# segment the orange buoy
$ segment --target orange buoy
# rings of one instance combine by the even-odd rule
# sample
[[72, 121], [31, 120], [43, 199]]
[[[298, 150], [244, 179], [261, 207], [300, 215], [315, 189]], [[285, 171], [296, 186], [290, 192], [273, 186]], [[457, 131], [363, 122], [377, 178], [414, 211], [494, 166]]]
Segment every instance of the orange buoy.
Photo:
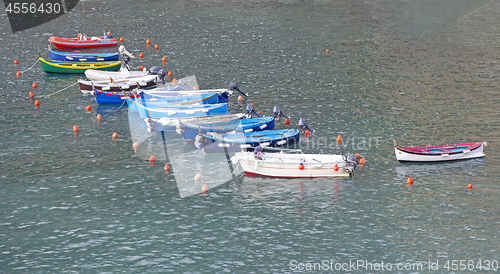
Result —
[[468, 184], [468, 188], [471, 189], [473, 188], [473, 185], [472, 184]]
[[196, 86], [193, 87], [194, 90], [198, 90], [198, 87]]
[[302, 162], [300, 165], [299, 163], [299, 169], [302, 170], [304, 169], [304, 166]]
[[138, 142], [134, 142], [132, 146], [135, 151], [138, 147], [139, 145], [139, 143]]
[[142, 52], [139, 54], [140, 59], [141, 58], [145, 57], [144, 56]]
[[91, 111], [91, 107], [92, 109], [91, 105], [88, 105], [86, 108], [87, 111]]
[[119, 41], [122, 42], [124, 41], [123, 37], [120, 37]]
[[338, 165], [336, 165], [333, 167], [334, 171], [338, 171], [339, 169]]
[[285, 124], [289, 124], [292, 122], [288, 119], [286, 119], [285, 122]]
[[177, 83], [177, 79], [175, 77], [172, 81], [172, 83]]
[[115, 139], [118, 137], [118, 133], [116, 131], [114, 134], [113, 132], [112, 138]]
[[150, 162], [155, 162], [156, 158], [155, 154], [154, 156], [153, 154], [149, 159]]
[[407, 182], [407, 184], [413, 184], [413, 179], [410, 177], [408, 177]]
[[111, 35], [111, 32], [109, 31], [108, 30], [107, 35]]
[[208, 188], [207, 184], [204, 184], [202, 187], [202, 192], [204, 193], [208, 192]]
[[16, 76], [19, 76], [17, 77], [21, 76], [21, 72], [19, 70], [16, 74]]
[[238, 101], [243, 101], [243, 98], [240, 94], [238, 97]]
[[365, 163], [365, 159], [363, 158], [362, 158], [359, 160], [359, 164], [362, 165], [366, 164]]
[[261, 115], [263, 115], [262, 111], [259, 110], [258, 113]]
[[34, 104], [34, 105], [38, 107], [40, 104], [39, 100], [36, 100]]
[[362, 156], [358, 153], [355, 153], [355, 155], [359, 160], [361, 157]]
[[33, 88], [37, 88], [37, 86], [36, 82], [33, 82], [32, 87]]
[[340, 134], [338, 135], [336, 140], [338, 141], [336, 142], [342, 142], [342, 137]]
[[29, 97], [32, 98], [35, 96], [33, 92], [29, 92]]
[[308, 130], [307, 129], [304, 133], [306, 137], [307, 136], [311, 135], [311, 132]]
[[164, 170], [166, 170], [167, 171], [171, 169], [170, 165], [167, 163], [166, 165], [165, 163]]
[[159, 49], [159, 48], [158, 44], [155, 44], [155, 49]]
[[326, 51], [327, 55], [329, 52], [329, 50], [327, 48]]
[[79, 130], [78, 126], [76, 125], [74, 125], [73, 130], [73, 132], [78, 132]]
[[99, 113], [96, 117], [97, 120], [101, 120], [102, 119], [102, 115], [100, 114]]
[[18, 60], [16, 58], [14, 61], [14, 64], [18, 64]]
[[148, 39], [147, 38], [146, 44], [150, 45], [148, 44], [150, 44], [150, 40]]
[[144, 66], [140, 66], [140, 70], [142, 71], [146, 68]]
[[170, 70], [168, 73], [168, 76], [172, 76], [173, 74]]
[[194, 180], [198, 181], [201, 180], [201, 176], [202, 178], [201, 173], [199, 173], [195, 175]]
[[166, 62], [166, 58], [165, 55], [162, 59], [162, 62]]
[[252, 105], [255, 109], [255, 105], [252, 103], [249, 104]]

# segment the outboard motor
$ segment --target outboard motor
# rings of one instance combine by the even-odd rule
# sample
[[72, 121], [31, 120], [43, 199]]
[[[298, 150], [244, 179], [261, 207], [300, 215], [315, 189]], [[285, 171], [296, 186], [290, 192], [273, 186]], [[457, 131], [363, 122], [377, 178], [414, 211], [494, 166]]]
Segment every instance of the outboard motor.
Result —
[[130, 71], [130, 66], [129, 68], [128, 62], [130, 61], [130, 57], [128, 56], [122, 56], [122, 58], [123, 64], [126, 69]]
[[350, 155], [345, 158], [346, 163], [346, 167], [345, 168], [350, 175], [352, 176], [354, 175], [354, 171], [357, 166], [359, 163], [359, 159], [354, 155]]
[[195, 146], [196, 147], [200, 149], [204, 147], [205, 143], [205, 137], [204, 137], [201, 135], [197, 135], [195, 138], [194, 144]]
[[254, 158], [257, 160], [262, 160], [262, 157], [261, 157], [264, 153], [262, 152], [263, 150], [262, 146], [259, 144], [256, 148], [255, 146], [254, 153]]
[[278, 106], [275, 106], [273, 109], [274, 114], [274, 118], [279, 121], [280, 117], [282, 117], [288, 120], [290, 120], [290, 118], [282, 112]]
[[163, 84], [165, 84], [165, 77], [167, 73], [166, 72], [164, 69], [160, 69], [158, 72], [158, 74], [160, 78], [161, 79]]
[[153, 75], [158, 75], [160, 70], [161, 69], [157, 66], [154, 66], [150, 68], [148, 72], [148, 74]]
[[233, 91], [237, 91], [239, 92], [246, 97], [248, 97], [248, 95], [239, 89], [239, 88], [236, 82], [231, 82], [229, 86], [229, 89]]
[[132, 53], [128, 52], [123, 45], [120, 45], [119, 49], [118, 47], [118, 52], [122, 55], [126, 55], [130, 57], [131, 58], [135, 58]]
[[255, 109], [253, 105], [252, 104], [248, 104], [246, 108], [246, 116], [250, 118], [254, 115], [256, 115], [258, 117], [262, 117], [262, 115], [255, 111]]
[[308, 129], [311, 134], [314, 133], [314, 130], [308, 126], [306, 120], [302, 118], [299, 121], [299, 128], [300, 132], [304, 132]]

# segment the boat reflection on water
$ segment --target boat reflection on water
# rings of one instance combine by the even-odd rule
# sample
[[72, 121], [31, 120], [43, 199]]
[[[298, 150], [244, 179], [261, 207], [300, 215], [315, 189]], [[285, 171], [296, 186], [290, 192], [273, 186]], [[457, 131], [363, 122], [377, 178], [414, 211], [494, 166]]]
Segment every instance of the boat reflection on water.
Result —
[[[224, 153], [208, 154], [197, 148], [191, 142], [187, 142], [178, 134], [155, 134], [150, 132], [145, 122], [140, 116], [138, 112], [129, 111], [128, 115], [130, 131], [136, 154], [139, 158], [148, 162], [151, 156], [155, 155], [157, 161], [166, 161], [171, 167], [170, 171], [175, 178], [181, 198], [183, 198], [197, 194], [202, 193], [202, 188], [206, 184], [209, 190], [240, 177], [241, 170], [235, 170], [230, 160], [231, 155]], [[195, 180], [196, 174], [201, 174], [201, 180]]]
[[478, 171], [485, 165], [484, 158], [477, 158], [475, 159], [462, 160], [447, 162], [419, 163], [400, 163], [396, 166], [395, 171], [395, 180], [407, 182], [406, 181], [409, 176], [413, 176], [417, 174], [420, 176], [435, 176], [439, 175], [441, 176], [458, 175], [462, 174], [463, 175], [475, 176]]

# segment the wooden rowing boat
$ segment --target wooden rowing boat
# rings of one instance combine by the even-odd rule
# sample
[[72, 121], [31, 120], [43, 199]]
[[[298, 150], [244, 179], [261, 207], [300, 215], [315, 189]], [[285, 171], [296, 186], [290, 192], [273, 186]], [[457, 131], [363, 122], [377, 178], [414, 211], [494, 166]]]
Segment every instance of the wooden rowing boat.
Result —
[[102, 70], [115, 71], [120, 69], [121, 65], [121, 61], [111, 62], [76, 62], [54, 61], [50, 61], [43, 58], [39, 58], [43, 71], [49, 73], [70, 73], [74, 74], [79, 73], [83, 73], [89, 69]]
[[487, 142], [475, 142], [473, 143], [451, 144], [434, 146], [412, 147], [400, 147], [395, 144], [394, 146], [396, 157], [399, 162], [434, 162], [449, 161], [469, 159], [483, 157], [485, 156], [483, 149]]

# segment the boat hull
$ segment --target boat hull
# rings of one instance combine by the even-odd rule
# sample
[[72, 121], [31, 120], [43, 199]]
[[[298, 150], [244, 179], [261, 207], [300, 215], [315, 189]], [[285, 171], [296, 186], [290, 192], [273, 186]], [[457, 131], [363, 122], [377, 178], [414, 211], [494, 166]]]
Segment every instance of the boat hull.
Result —
[[[136, 81], [130, 81], [126, 80], [122, 81], [116, 81], [112, 82], [108, 81], [89, 81], [78, 79], [79, 86], [82, 93], [86, 94], [91, 93], [94, 89], [101, 90], [107, 92], [116, 92], [129, 91], [134, 89], [138, 87], [143, 88], [151, 87], [157, 84], [155, 75], [149, 78], [145, 77]], [[123, 99], [115, 102], [116, 103], [123, 103]]]
[[89, 69], [101, 70], [114, 71], [119, 70], [121, 66], [121, 61], [113, 62], [75, 62], [53, 61], [48, 61], [43, 58], [39, 58], [41, 66], [43, 71], [49, 73], [79, 74], [83, 73]]
[[95, 37], [90, 37], [84, 40], [80, 40], [77, 38], [64, 38], [52, 36], [47, 40], [58, 49], [79, 48], [105, 47], [113, 46], [117, 46], [117, 40], [113, 38]]
[[195, 123], [204, 124], [212, 122], [214, 123], [230, 121], [243, 119], [245, 113], [239, 113], [237, 114], [227, 114], [217, 115], [198, 117], [176, 118], [169, 118], [165, 117], [159, 118], [146, 118], [145, 120], [149, 130], [158, 134], [169, 133], [167, 134], [172, 134], [176, 133], [178, 125], [185, 123]]
[[341, 155], [302, 154], [264, 153], [256, 158], [253, 152], [238, 152], [230, 159], [235, 163], [239, 163], [246, 175], [253, 176], [259, 176], [285, 178], [307, 178], [330, 177], [349, 177], [350, 174], [346, 168], [346, 162]]
[[61, 52], [57, 51], [49, 50], [50, 59], [53, 61], [65, 61], [76, 62], [74, 61], [83, 62], [93, 62], [114, 61], [119, 61], [119, 57], [120, 57], [119, 53], [83, 53]]
[[139, 102], [137, 103], [129, 98], [128, 97], [127, 103], [131, 111], [138, 111], [141, 117], [146, 118], [160, 118], [165, 117], [170, 118], [195, 117], [199, 117], [215, 115], [220, 114], [227, 114], [228, 110], [227, 103], [217, 104], [188, 105], [168, 105], [168, 106], [152, 108], [152, 107], [145, 106]]
[[143, 76], [149, 75], [145, 72], [141, 71], [129, 71], [125, 70], [121, 71], [115, 71], [111, 72], [98, 70], [88, 69], [90, 70], [85, 71], [85, 75], [89, 80], [94, 81], [109, 81], [111, 78], [114, 81], [124, 80], [127, 79], [131, 81], [135, 79], [145, 77]]
[[206, 134], [212, 132], [223, 133], [223, 134], [231, 132], [234, 133], [251, 132], [256, 131], [269, 130], [274, 129], [275, 124], [273, 117], [258, 117], [260, 118], [243, 119], [231, 121], [227, 121], [215, 123], [201, 124], [186, 123], [180, 129], [184, 139], [189, 140], [194, 140], [199, 133]]
[[258, 145], [273, 147], [288, 145], [298, 143], [299, 139], [299, 130], [293, 129], [286, 129], [284, 130], [267, 130], [255, 132], [230, 134], [223, 135], [211, 133], [198, 135], [195, 139], [195, 146], [202, 148], [207, 153], [218, 153], [246, 151], [253, 151]]
[[437, 162], [450, 161], [463, 160], [483, 157], [485, 156], [483, 149], [486, 144], [485, 142], [477, 142], [475, 143], [454, 144], [437, 146], [419, 147], [400, 147], [396, 146], [394, 147], [397, 160], [400, 162]]

